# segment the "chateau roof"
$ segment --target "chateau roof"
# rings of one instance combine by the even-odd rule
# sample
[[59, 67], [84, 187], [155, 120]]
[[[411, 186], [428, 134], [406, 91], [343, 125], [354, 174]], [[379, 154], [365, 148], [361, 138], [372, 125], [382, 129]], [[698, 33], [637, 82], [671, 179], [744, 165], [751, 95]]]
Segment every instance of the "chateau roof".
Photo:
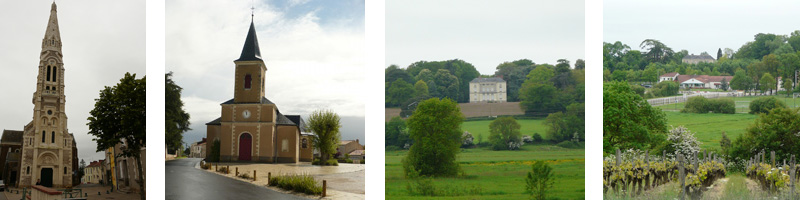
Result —
[[709, 55], [687, 55], [682, 59], [693, 59], [710, 60], [716, 60], [716, 59]]
[[239, 59], [235, 61], [263, 61], [260, 54], [260, 49], [258, 43], [257, 37], [253, 21], [251, 20], [250, 27]]
[[502, 79], [497, 77], [494, 77], [490, 78], [476, 78], [469, 82], [471, 83], [488, 82], [504, 82], [506, 81]]
[[233, 98], [221, 104], [275, 104], [265, 97], [262, 97], [262, 99], [260, 103], [235, 103]]
[[294, 123], [298, 125], [302, 133], [303, 132], [307, 132], [306, 128], [305, 127], [305, 123], [303, 119], [300, 115], [284, 115]]

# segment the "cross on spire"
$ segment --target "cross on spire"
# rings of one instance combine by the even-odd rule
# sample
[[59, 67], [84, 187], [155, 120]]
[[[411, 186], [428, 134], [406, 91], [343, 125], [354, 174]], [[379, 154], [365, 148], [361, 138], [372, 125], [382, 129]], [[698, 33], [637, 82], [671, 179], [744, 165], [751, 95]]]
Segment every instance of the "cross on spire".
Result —
[[254, 15], [254, 1], [251, 1], [251, 21], [253, 21]]

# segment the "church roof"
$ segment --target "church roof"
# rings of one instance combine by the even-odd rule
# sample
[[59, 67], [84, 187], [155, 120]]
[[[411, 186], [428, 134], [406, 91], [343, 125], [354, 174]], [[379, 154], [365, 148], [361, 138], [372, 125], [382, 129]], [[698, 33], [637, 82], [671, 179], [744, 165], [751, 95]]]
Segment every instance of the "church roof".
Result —
[[211, 121], [211, 122], [206, 123], [206, 125], [221, 125], [221, 117], [220, 117], [216, 119]]
[[235, 61], [262, 61], [256, 33], [253, 21], [251, 20], [250, 27], [239, 59]]
[[2, 135], [2, 137], [0, 137], [0, 144], [4, 144], [21, 145], [22, 143], [23, 135], [23, 131], [11, 130], [3, 130]]
[[[235, 103], [234, 100], [235, 99], [231, 99], [221, 104], [257, 104], [259, 103]], [[261, 100], [260, 104], [275, 104], [269, 100], [265, 97], [262, 97], [262, 102]]]
[[292, 120], [280, 113], [280, 111], [275, 111], [277, 112], [277, 116], [276, 123], [278, 125], [283, 125], [298, 126]]
[[293, 122], [298, 125], [302, 133], [303, 132], [308, 132], [306, 129], [304, 120], [303, 119], [300, 115], [284, 115]]

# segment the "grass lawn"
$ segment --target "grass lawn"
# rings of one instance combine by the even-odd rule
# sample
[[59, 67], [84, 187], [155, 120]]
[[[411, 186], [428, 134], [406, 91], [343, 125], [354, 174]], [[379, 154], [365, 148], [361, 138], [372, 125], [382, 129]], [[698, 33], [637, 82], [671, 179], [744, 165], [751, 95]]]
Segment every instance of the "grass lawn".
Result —
[[707, 114], [685, 113], [673, 112], [665, 112], [668, 121], [667, 124], [677, 127], [682, 125], [693, 132], [698, 141], [702, 142], [701, 147], [705, 149], [720, 149], [719, 141], [720, 141], [723, 130], [731, 141], [745, 133], [747, 128], [754, 122], [758, 115], [746, 114], [715, 114], [711, 113]]
[[[471, 133], [477, 143], [478, 135], [482, 135], [483, 141], [487, 141], [490, 133], [489, 124], [493, 121], [489, 120], [483, 120], [479, 121], [467, 121], [463, 122], [461, 126], [463, 131], [467, 131]], [[527, 135], [531, 136], [535, 133], [539, 133], [543, 138], [547, 139], [546, 132], [546, 126], [543, 124], [546, 119], [542, 118], [540, 119], [520, 119], [516, 121], [521, 125], [520, 131], [522, 135]]]
[[[492, 151], [484, 148], [480, 149], [463, 149], [457, 159], [467, 176], [459, 178], [437, 178], [433, 183], [438, 187], [465, 188], [480, 187], [481, 195], [473, 196], [436, 197], [438, 199], [528, 199], [529, 195], [525, 193], [525, 176], [530, 170], [534, 160], [547, 160], [555, 174], [555, 185], [548, 193], [548, 198], [573, 199], [584, 199], [585, 195], [584, 186], [585, 163], [584, 156], [584, 149], [565, 149], [560, 147], [548, 145], [524, 145], [521, 151]], [[423, 196], [412, 196], [408, 194], [406, 187], [408, 182], [404, 177], [401, 160], [408, 151], [387, 151], [386, 156], [386, 199], [429, 199], [433, 197]]]

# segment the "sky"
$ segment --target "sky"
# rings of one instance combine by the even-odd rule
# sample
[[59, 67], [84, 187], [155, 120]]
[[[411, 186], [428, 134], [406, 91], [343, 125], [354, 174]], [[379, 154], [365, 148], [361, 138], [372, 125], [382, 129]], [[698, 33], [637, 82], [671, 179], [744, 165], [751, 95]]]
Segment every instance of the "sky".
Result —
[[233, 98], [235, 64], [233, 63], [240, 55], [251, 20], [251, 7], [262, 57], [267, 67], [266, 78], [266, 97], [276, 104], [283, 114], [302, 115], [305, 120], [314, 110], [327, 109], [332, 110], [342, 118], [341, 140], [359, 139], [365, 145], [364, 98], [367, 93], [364, 80], [365, 45], [364, 28], [364, 0], [322, 1], [299, 0], [281, 1], [212, 1], [171, 0], [166, 2], [166, 72], [173, 72], [173, 79], [183, 90], [184, 110], [190, 114], [191, 131], [184, 133], [184, 143], [191, 144], [206, 136], [206, 123], [219, 117], [221, 113], [221, 103]]
[[[65, 71], [63, 75], [65, 82], [66, 110], [68, 131], [74, 135], [77, 145], [79, 158], [88, 161], [104, 159], [103, 153], [96, 153], [96, 144], [88, 133], [87, 119], [100, 90], [107, 86], [116, 85], [126, 72], [136, 73], [138, 78], [145, 75], [145, 5], [143, 1], [119, 1], [72, 0], [57, 2], [57, 14], [62, 43], [62, 49]], [[0, 1], [0, 39], [0, 86], [0, 93], [3, 97], [0, 101], [0, 129], [21, 130], [33, 119], [32, 95], [35, 91], [41, 45], [50, 14], [52, 1]]]
[[657, 39], [675, 51], [686, 50], [691, 54], [699, 55], [703, 52], [707, 52], [711, 55], [716, 55], [718, 49], [730, 48], [736, 51], [745, 43], [754, 40], [754, 36], [759, 33], [772, 33], [780, 35], [789, 35], [792, 31], [800, 29], [796, 20], [800, 18], [800, 12], [796, 12], [800, 5], [800, 1], [792, 0], [780, 0], [760, 1], [738, 0], [722, 1], [696, 0], [647, 1], [633, 0], [604, 0], [603, 41], [611, 43], [619, 41], [630, 46], [632, 50], [642, 50], [639, 46], [644, 39]]
[[384, 68], [394, 64], [404, 68], [416, 61], [440, 61], [454, 59], [461, 59], [474, 65], [481, 74], [494, 74], [496, 68], [500, 63], [527, 58], [538, 64], [544, 63], [555, 64], [558, 59], [567, 58], [573, 65], [576, 59], [584, 59], [584, 0], [544, 1], [519, 0], [497, 1], [469, 0], [448, 0], [438, 1], [416, 0], [386, 0], [386, 59]]

